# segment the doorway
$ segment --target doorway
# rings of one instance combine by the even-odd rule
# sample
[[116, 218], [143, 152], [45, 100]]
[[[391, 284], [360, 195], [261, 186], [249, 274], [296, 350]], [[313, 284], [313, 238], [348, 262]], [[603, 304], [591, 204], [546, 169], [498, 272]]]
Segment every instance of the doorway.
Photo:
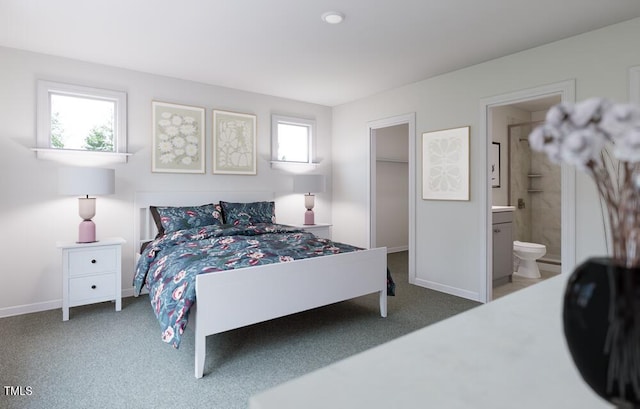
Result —
[[[486, 267], [481, 278], [481, 301], [488, 302], [493, 299], [493, 233], [492, 224], [494, 199], [495, 182], [491, 181], [490, 159], [493, 155], [494, 139], [493, 133], [499, 129], [499, 124], [494, 124], [493, 110], [505, 107], [525, 108], [531, 112], [544, 111], [551, 102], [575, 102], [575, 82], [571, 80], [489, 98], [481, 101], [481, 132], [486, 142], [487, 173], [486, 206], [484, 213], [486, 233]], [[560, 203], [561, 272], [570, 271], [575, 267], [575, 169], [567, 165], [562, 165], [560, 171], [560, 180], [561, 186]], [[495, 196], [502, 195], [502, 204], [509, 205], [511, 201], [507, 188], [503, 193], [496, 192]], [[508, 179], [506, 172], [501, 172], [501, 186], [507, 186]], [[508, 154], [506, 149], [502, 150], [500, 156], [506, 160]], [[508, 127], [505, 122], [504, 131], [506, 143]], [[530, 116], [521, 122], [533, 122]], [[518, 132], [526, 132], [524, 127]], [[513, 205], [518, 206], [517, 202]]]
[[408, 281], [413, 284], [415, 277], [415, 138], [415, 113], [376, 121], [372, 121], [368, 125], [370, 144], [369, 213], [369, 247], [386, 246], [388, 252], [408, 251]]
[[[511, 239], [508, 243], [498, 242], [494, 234], [493, 246], [500, 244], [500, 248], [494, 247], [494, 254], [507, 252], [506, 245], [512, 247], [514, 241], [544, 245], [546, 254], [537, 260], [541, 278], [522, 277], [514, 273], [516, 269], [513, 262], [508, 263], [510, 275], [504, 276], [503, 266], [493, 270], [493, 300], [500, 297], [537, 283], [560, 273], [561, 265], [561, 168], [550, 161], [544, 153], [534, 151], [530, 148], [528, 137], [534, 128], [544, 122], [547, 111], [553, 106], [561, 102], [560, 94], [557, 94], [490, 108], [491, 129], [492, 145], [500, 147], [500, 183], [492, 183], [492, 206], [510, 206], [511, 233]], [[493, 224], [498, 219], [504, 220], [504, 214], [499, 215], [493, 214]], [[494, 233], [504, 225], [494, 225]]]

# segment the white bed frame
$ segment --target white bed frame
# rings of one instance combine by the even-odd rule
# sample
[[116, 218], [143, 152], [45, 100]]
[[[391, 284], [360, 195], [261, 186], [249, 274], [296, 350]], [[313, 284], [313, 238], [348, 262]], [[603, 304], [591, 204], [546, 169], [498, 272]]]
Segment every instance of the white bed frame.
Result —
[[[190, 316], [190, 323], [195, 319], [195, 376], [200, 379], [203, 375], [206, 351], [206, 336], [211, 335], [369, 294], [379, 293], [380, 315], [386, 317], [387, 307], [386, 247], [360, 251], [233, 270], [201, 274], [196, 277], [196, 307]], [[180, 206], [199, 205], [221, 201], [242, 202], [273, 200], [273, 192], [137, 192], [135, 197], [134, 234], [134, 243], [136, 255], [141, 243], [154, 237], [157, 232], [148, 206]]]

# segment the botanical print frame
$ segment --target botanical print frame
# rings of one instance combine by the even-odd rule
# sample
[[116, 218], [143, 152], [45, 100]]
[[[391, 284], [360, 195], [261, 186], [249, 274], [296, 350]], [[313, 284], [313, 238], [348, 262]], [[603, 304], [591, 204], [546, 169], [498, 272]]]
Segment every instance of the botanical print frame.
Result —
[[256, 152], [256, 115], [217, 110], [213, 110], [213, 130], [212, 134], [213, 144], [213, 166], [212, 173], [217, 174], [257, 175], [257, 170], [256, 161], [257, 157]]
[[490, 160], [490, 176], [493, 189], [494, 188], [500, 188], [501, 174], [500, 142], [493, 142], [492, 145]]
[[457, 200], [464, 201], [469, 200], [469, 142], [470, 126], [462, 127], [422, 133], [423, 171], [422, 177], [423, 191], [423, 200]]
[[152, 101], [152, 133], [153, 137], [152, 144], [152, 172], [189, 173], [205, 173], [205, 108], [156, 101]]

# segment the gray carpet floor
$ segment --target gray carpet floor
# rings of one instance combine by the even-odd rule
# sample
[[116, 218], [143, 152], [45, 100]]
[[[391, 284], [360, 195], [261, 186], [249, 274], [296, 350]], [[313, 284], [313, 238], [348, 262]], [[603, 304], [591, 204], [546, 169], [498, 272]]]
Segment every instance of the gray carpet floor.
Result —
[[193, 333], [188, 327], [178, 351], [160, 340], [160, 329], [153, 313], [147, 296], [123, 299], [123, 310], [116, 313], [112, 302], [72, 308], [69, 321], [63, 323], [60, 309], [0, 319], [0, 404], [0, 408], [172, 408], [178, 407], [230, 409], [245, 408], [251, 395], [474, 307], [478, 303], [407, 284], [407, 253], [390, 254], [388, 264], [396, 284], [396, 297], [388, 297], [388, 318], [379, 317], [378, 295], [371, 295], [208, 337], [204, 379], [194, 378]]

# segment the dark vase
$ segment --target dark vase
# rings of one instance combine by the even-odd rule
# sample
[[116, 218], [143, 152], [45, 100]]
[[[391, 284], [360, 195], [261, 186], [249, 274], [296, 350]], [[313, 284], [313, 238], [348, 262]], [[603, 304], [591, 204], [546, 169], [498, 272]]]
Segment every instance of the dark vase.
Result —
[[576, 268], [569, 279], [564, 297], [563, 312], [563, 320], [565, 336], [571, 355], [583, 379], [599, 396], [621, 408], [640, 408], [640, 268], [627, 268], [619, 265], [609, 258], [591, 258]]

